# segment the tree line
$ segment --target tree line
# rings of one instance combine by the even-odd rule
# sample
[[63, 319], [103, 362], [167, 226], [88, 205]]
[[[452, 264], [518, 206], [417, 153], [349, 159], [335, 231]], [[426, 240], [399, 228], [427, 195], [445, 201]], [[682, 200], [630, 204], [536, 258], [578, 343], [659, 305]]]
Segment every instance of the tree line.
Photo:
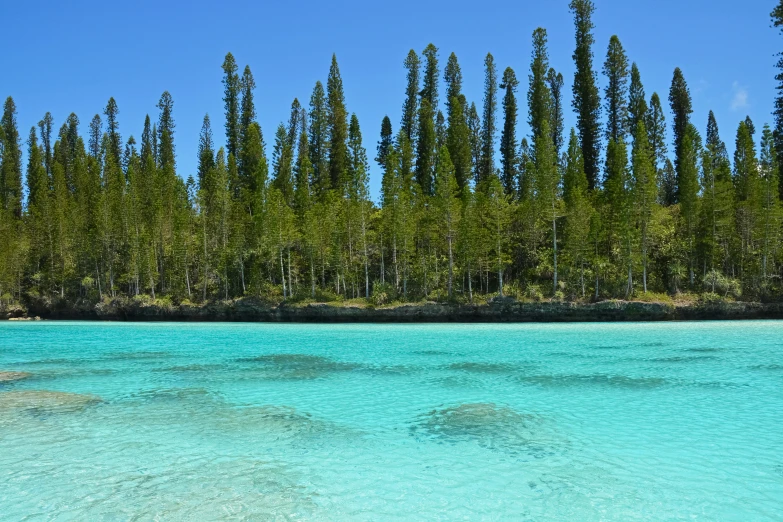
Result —
[[[408, 76], [398, 128], [385, 116], [373, 155], [383, 172], [380, 198], [374, 202], [369, 189], [369, 157], [358, 118], [347, 109], [339, 66], [333, 55], [326, 83], [316, 82], [307, 107], [294, 98], [288, 121], [279, 124], [271, 140], [271, 156], [256, 117], [255, 82], [250, 67], [241, 70], [230, 52], [222, 65], [225, 109], [225, 146], [218, 147], [207, 115], [199, 136], [197, 173], [186, 178], [177, 174], [173, 98], [167, 91], [159, 98], [157, 121], [146, 116], [140, 141], [121, 138], [118, 105], [112, 97], [82, 136], [78, 117], [72, 113], [56, 133], [50, 113], [28, 131], [25, 167], [13, 98], [5, 100], [0, 128], [0, 296], [5, 300], [86, 301], [123, 296], [145, 296], [195, 302], [251, 296], [280, 300], [370, 298], [376, 303], [430, 299], [469, 302], [487, 295], [567, 299], [631, 298], [658, 293], [695, 292], [750, 299], [778, 299], [782, 291], [783, 55], [780, 60], [773, 128], [756, 126], [748, 117], [736, 126], [734, 155], [730, 158], [713, 113], [709, 113], [703, 135], [693, 118], [691, 96], [683, 71], [674, 69], [669, 93], [647, 95], [638, 66], [629, 59], [617, 35], [610, 38], [601, 72], [606, 87], [598, 89], [592, 0], [571, 0], [575, 37], [572, 107], [577, 127], [564, 130], [565, 78], [550, 65], [546, 29], [535, 29], [526, 89], [528, 136], [518, 136], [520, 78], [510, 66], [500, 72], [491, 53], [485, 57], [484, 95], [480, 108], [463, 94], [461, 68], [453, 52], [441, 70], [439, 49], [430, 43], [420, 55], [412, 49], [402, 63]], [[771, 13], [773, 27], [783, 28], [783, 0]]]

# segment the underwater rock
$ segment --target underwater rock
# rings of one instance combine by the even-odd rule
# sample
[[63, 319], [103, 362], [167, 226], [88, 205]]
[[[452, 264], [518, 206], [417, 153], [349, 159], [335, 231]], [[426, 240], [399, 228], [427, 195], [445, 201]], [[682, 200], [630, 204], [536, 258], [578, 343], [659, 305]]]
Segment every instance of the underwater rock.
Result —
[[352, 371], [361, 368], [358, 364], [336, 361], [325, 357], [302, 354], [271, 354], [254, 357], [242, 358], [235, 360], [241, 363], [254, 363], [260, 366], [264, 372], [262, 377], [272, 379], [283, 379], [304, 380], [322, 378], [336, 373]]
[[500, 449], [510, 453], [523, 452], [538, 457], [547, 453], [545, 446], [553, 438], [541, 417], [534, 415], [520, 413], [506, 406], [499, 406], [492, 403], [469, 403], [431, 411], [418, 417], [416, 422], [408, 429], [413, 436], [423, 435], [441, 442], [455, 443], [471, 441], [490, 449]]
[[47, 413], [70, 412], [83, 410], [87, 407], [101, 402], [101, 398], [91, 395], [86, 395], [66, 392], [39, 390], [19, 390], [0, 393], [0, 410], [11, 410]]
[[0, 383], [5, 383], [17, 381], [25, 379], [31, 377], [31, 374], [26, 372], [2, 371], [0, 371]]

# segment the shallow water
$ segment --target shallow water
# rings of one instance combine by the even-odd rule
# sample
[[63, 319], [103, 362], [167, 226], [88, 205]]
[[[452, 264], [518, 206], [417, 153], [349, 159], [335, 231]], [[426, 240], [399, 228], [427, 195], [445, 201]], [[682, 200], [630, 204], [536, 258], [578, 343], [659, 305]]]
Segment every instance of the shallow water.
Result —
[[354, 325], [45, 323], [0, 323], [0, 371], [16, 377], [0, 382], [0, 520], [457, 520], [783, 520], [783, 322], [526, 325]]

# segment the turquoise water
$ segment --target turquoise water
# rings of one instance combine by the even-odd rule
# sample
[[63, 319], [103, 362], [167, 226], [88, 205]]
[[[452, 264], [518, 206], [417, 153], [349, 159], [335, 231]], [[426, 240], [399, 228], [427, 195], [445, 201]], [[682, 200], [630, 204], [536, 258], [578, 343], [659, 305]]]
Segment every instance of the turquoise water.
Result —
[[783, 322], [551, 325], [357, 325], [0, 323], [0, 372], [28, 372], [29, 378], [0, 383], [0, 520], [464, 520], [783, 520]]

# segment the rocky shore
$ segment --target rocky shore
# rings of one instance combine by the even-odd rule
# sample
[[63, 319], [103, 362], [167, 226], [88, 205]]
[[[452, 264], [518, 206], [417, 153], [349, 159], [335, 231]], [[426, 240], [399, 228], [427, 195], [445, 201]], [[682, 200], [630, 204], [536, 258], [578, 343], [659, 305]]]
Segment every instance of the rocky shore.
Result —
[[700, 320], [783, 319], [783, 303], [720, 302], [706, 303], [656, 303], [629, 301], [604, 301], [595, 303], [547, 302], [521, 302], [511, 299], [496, 299], [486, 304], [471, 305], [465, 304], [418, 303], [377, 307], [339, 303], [309, 304], [272, 304], [250, 298], [201, 304], [173, 304], [135, 299], [119, 298], [98, 303], [59, 304], [55, 305], [40, 302], [0, 309], [0, 319], [32, 320], [37, 319], [137, 321], [185, 321], [204, 322], [215, 321], [340, 323], [359, 322], [396, 323], [459, 322], [471, 323], [532, 322], [600, 322]]

